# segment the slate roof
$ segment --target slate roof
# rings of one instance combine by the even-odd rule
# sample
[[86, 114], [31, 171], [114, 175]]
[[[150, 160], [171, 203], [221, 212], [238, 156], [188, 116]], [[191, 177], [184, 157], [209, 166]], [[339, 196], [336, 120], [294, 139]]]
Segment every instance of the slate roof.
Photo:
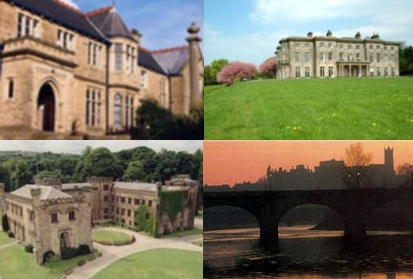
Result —
[[41, 194], [40, 199], [43, 200], [52, 200], [60, 198], [72, 198], [72, 196], [61, 191], [50, 186], [35, 185], [29, 184], [28, 184], [10, 193], [13, 195], [19, 196], [27, 198], [32, 198], [30, 191], [31, 189], [36, 188], [40, 188], [41, 190]]
[[15, 5], [31, 12], [42, 16], [49, 20], [56, 22], [67, 28], [90, 37], [99, 41], [109, 44], [110, 42], [92, 23], [85, 14], [75, 8], [69, 6], [57, 0], [8, 0]]
[[152, 54], [154, 58], [162, 68], [168, 75], [179, 75], [181, 70], [183, 66], [189, 59], [189, 46], [182, 46], [180, 47], [153, 51]]
[[130, 31], [114, 7], [103, 8], [95, 11], [90, 12], [86, 14], [88, 17], [105, 36], [110, 37], [123, 37], [128, 38], [132, 40], [135, 40], [132, 35]]
[[147, 50], [141, 47], [139, 48], [138, 63], [139, 65], [144, 67], [146, 68], [162, 74], [167, 74], [154, 58], [150, 52], [150, 51]]
[[134, 182], [115, 182], [114, 184], [114, 188], [117, 189], [139, 190], [144, 191], [149, 191], [156, 192], [157, 190], [157, 185], [152, 183]]

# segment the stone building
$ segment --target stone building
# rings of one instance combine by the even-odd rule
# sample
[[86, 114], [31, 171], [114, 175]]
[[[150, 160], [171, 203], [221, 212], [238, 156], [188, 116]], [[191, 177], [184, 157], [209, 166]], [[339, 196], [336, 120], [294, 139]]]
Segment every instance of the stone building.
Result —
[[[15, 234], [16, 238], [26, 243], [34, 244], [37, 263], [42, 263], [44, 253], [49, 250], [54, 251], [56, 255], [61, 255], [61, 247], [76, 247], [85, 244], [92, 248], [91, 232], [93, 224], [115, 221], [132, 230], [139, 225], [135, 215], [140, 209], [140, 205], [147, 205], [149, 215], [144, 218], [149, 219], [150, 215], [156, 217], [157, 236], [177, 231], [193, 229], [196, 207], [198, 183], [190, 179], [188, 175], [179, 175], [163, 184], [158, 183], [124, 182], [113, 181], [112, 178], [98, 177], [90, 177], [87, 183], [78, 183], [62, 184], [59, 179], [51, 178], [36, 179], [36, 185], [26, 185], [10, 193], [4, 193], [4, 184], [0, 184], [0, 211], [8, 217], [11, 231]], [[176, 216], [171, 217], [160, 199], [162, 192], [170, 193], [179, 190], [182, 194], [182, 206]]]
[[290, 37], [281, 39], [275, 53], [278, 61], [277, 74], [278, 79], [296, 78], [327, 77], [390, 77], [399, 76], [399, 49], [400, 43], [396, 42], [381, 40], [378, 34], [363, 39], [358, 31], [354, 38], [346, 37], [341, 38], [333, 37], [331, 31], [328, 31], [326, 36], [313, 36], [313, 32], [309, 32], [306, 37]]
[[[365, 188], [392, 188], [402, 186], [407, 179], [406, 175], [396, 175], [394, 168], [393, 149], [389, 147], [384, 150], [384, 164], [371, 164], [367, 166], [346, 166], [344, 161], [335, 159], [319, 162], [319, 166], [315, 166], [313, 170], [306, 166], [300, 164], [288, 170], [283, 168], [273, 169], [268, 165], [265, 179], [256, 183], [249, 183], [247, 182], [235, 184], [233, 189], [238, 191], [241, 190], [305, 190], [328, 189]], [[219, 190], [216, 186], [214, 190]], [[225, 189], [232, 189], [227, 187]]]
[[4, 193], [4, 184], [0, 184], [0, 208], [2, 213], [7, 215], [10, 229], [18, 240], [33, 245], [36, 262], [40, 264], [43, 263], [43, 257], [45, 252], [50, 250], [60, 257], [61, 249], [67, 247], [78, 247], [81, 245], [88, 245], [92, 250], [91, 228], [92, 230], [91, 215], [91, 191], [90, 187], [83, 187], [76, 196], [69, 195], [59, 189], [60, 184], [52, 180], [46, 180], [40, 185], [26, 185], [10, 193]]
[[153, 97], [164, 107], [176, 114], [188, 114], [191, 107], [202, 100], [203, 68], [203, 60], [199, 45], [200, 39], [197, 35], [199, 28], [194, 23], [189, 27], [187, 40], [189, 45], [165, 50], [151, 51], [144, 49], [141, 42], [141, 35], [137, 30], [128, 28], [114, 6], [103, 8], [89, 12], [83, 12], [56, 0], [0, 0], [0, 9], [2, 13], [0, 20], [0, 107], [0, 131], [50, 131], [65, 135], [77, 132], [100, 136], [111, 133], [127, 132], [134, 124], [135, 114], [142, 98]]

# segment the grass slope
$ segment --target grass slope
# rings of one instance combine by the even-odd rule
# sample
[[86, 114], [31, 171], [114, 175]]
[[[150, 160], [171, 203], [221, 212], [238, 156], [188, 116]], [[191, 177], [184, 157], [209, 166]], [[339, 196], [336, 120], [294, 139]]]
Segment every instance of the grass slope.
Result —
[[223, 86], [205, 87], [205, 139], [388, 139], [413, 139], [413, 78], [361, 78], [359, 79], [329, 79], [269, 80], [241, 83], [229, 87]]
[[1, 228], [0, 231], [0, 246], [10, 243], [14, 241], [16, 240], [13, 238], [9, 238], [7, 234], [1, 231]]
[[203, 278], [203, 274], [202, 261], [203, 257], [202, 253], [178, 250], [166, 249], [155, 249], [150, 251], [139, 252], [119, 260], [101, 271], [94, 276], [93, 279], [110, 279], [114, 278], [131, 279], [139, 278], [140, 279], [192, 279]]

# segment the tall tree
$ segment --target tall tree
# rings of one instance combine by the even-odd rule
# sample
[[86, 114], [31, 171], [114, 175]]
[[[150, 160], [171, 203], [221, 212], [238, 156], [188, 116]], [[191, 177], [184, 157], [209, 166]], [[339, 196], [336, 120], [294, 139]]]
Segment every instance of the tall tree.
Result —
[[211, 67], [210, 65], [206, 65], [204, 68], [204, 85], [211, 85], [216, 83], [216, 77], [214, 78], [211, 72]]
[[221, 71], [223, 67], [229, 64], [229, 61], [226, 59], [219, 59], [211, 62], [210, 69], [210, 75], [214, 82], [218, 82], [217, 79], [217, 74]]
[[372, 159], [372, 153], [365, 153], [363, 149], [363, 145], [361, 142], [357, 142], [359, 143], [351, 144], [349, 148], [346, 148], [345, 152], [346, 154], [346, 161], [345, 161], [347, 166], [367, 166], [371, 163]]
[[124, 173], [123, 174], [122, 179], [126, 181], [140, 181], [144, 180], [146, 175], [144, 171], [142, 162], [138, 160], [133, 160], [135, 161], [130, 161], [128, 166]]
[[6, 169], [8, 170], [10, 183], [8, 191], [12, 191], [26, 184], [30, 183], [33, 179], [33, 175], [30, 171], [27, 163], [24, 159], [20, 159], [12, 158], [5, 163]]
[[360, 142], [350, 145], [350, 147], [345, 149], [346, 157], [347, 172], [344, 176], [344, 180], [348, 188], [361, 188], [369, 183], [371, 178], [372, 174], [369, 170], [369, 166], [372, 160], [372, 153], [368, 153], [364, 152], [362, 143]]
[[112, 177], [116, 179], [120, 177], [122, 172], [119, 162], [114, 154], [108, 149], [103, 147], [98, 148], [94, 149], [87, 155], [85, 159], [84, 166], [85, 173], [89, 176], [95, 176]]

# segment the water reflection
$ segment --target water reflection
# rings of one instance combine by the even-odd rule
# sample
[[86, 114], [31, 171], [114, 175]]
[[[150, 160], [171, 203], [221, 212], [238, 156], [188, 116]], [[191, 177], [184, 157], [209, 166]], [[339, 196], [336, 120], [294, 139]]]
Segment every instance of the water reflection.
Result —
[[264, 246], [259, 243], [259, 229], [245, 229], [204, 232], [204, 278], [378, 278], [413, 278], [413, 245], [412, 236], [393, 232], [379, 233], [374, 233], [368, 236], [367, 242], [363, 245], [350, 245], [342, 242], [342, 232], [334, 231], [313, 231], [306, 228], [292, 228], [280, 228], [280, 238], [278, 244], [271, 246]]

